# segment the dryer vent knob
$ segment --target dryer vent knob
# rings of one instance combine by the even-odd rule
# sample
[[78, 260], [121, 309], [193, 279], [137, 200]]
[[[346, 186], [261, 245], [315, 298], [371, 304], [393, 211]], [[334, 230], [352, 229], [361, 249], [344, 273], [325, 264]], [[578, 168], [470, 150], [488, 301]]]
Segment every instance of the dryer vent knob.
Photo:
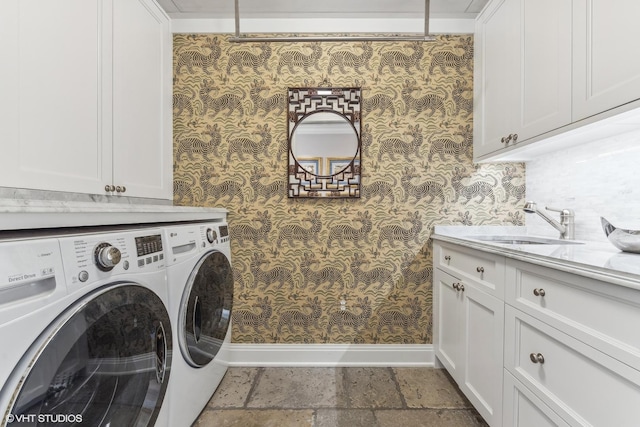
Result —
[[94, 252], [96, 264], [99, 269], [103, 271], [109, 271], [113, 269], [115, 265], [119, 263], [121, 259], [121, 253], [119, 249], [115, 247], [110, 244], [105, 242], [106, 243], [100, 243], [96, 248]]

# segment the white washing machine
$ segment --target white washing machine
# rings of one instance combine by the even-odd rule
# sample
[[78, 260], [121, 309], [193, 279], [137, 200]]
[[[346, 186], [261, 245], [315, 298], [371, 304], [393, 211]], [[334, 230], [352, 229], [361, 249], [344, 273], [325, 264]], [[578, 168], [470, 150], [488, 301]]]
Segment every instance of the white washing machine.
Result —
[[67, 234], [58, 236], [0, 241], [0, 388], [0, 426], [70, 425], [104, 426], [168, 426], [168, 410], [165, 397], [170, 371], [172, 352], [172, 329], [167, 309], [168, 295], [162, 229], [94, 231], [90, 234]]
[[231, 328], [231, 313], [233, 301], [233, 284], [228, 226], [225, 221], [170, 226], [165, 228], [167, 247], [167, 270], [169, 290], [169, 308], [171, 321], [174, 326], [174, 343], [180, 350], [175, 351], [172, 368], [172, 377], [169, 395], [169, 417], [171, 427], [190, 426], [205, 407], [227, 370], [227, 362], [221, 358], [230, 340]]

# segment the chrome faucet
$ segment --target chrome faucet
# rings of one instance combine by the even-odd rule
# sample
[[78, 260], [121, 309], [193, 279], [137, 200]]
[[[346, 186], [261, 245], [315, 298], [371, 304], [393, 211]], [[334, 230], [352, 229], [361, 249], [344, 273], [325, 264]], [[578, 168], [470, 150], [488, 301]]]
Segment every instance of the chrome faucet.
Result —
[[575, 237], [575, 232], [574, 221], [575, 215], [573, 210], [569, 209], [561, 209], [545, 207], [546, 210], [560, 213], [560, 222], [558, 222], [537, 208], [536, 202], [531, 201], [527, 201], [522, 209], [527, 213], [536, 213], [539, 215], [552, 226], [560, 232], [560, 239], [564, 239], [573, 240]]

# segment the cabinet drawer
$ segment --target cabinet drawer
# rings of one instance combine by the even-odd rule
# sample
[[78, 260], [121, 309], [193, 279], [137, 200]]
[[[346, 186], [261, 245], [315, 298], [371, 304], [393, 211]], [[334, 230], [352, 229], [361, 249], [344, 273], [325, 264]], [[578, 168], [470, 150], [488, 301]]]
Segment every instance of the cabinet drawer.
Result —
[[519, 380], [528, 387], [549, 407], [572, 425], [585, 426], [637, 426], [640, 419], [640, 372], [614, 359], [538, 320], [507, 305], [505, 311], [505, 367]]
[[457, 278], [467, 280], [479, 285], [484, 291], [501, 299], [504, 299], [504, 283], [505, 261], [504, 257], [474, 250], [456, 245], [439, 242], [435, 247], [434, 259], [436, 263], [436, 266], [448, 272]]
[[569, 427], [569, 425], [538, 398], [519, 381], [505, 369], [504, 376], [504, 403], [503, 426], [524, 427]]
[[505, 298], [507, 303], [555, 327], [563, 330], [586, 343], [640, 370], [640, 333], [638, 333], [638, 320], [640, 316], [640, 292], [635, 290], [509, 259], [507, 263]]

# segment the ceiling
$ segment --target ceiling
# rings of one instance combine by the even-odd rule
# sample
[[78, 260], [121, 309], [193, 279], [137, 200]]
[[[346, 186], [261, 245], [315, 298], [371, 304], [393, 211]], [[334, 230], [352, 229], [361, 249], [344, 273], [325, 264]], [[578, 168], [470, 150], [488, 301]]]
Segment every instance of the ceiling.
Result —
[[[342, 18], [357, 19], [380, 18], [398, 19], [407, 18], [424, 18], [425, 0], [321, 0], [317, 1], [305, 0], [239, 0], [240, 17], [257, 19], [298, 18]], [[193, 18], [226, 19], [234, 18], [234, 0], [157, 0], [172, 19]], [[473, 19], [489, 0], [430, 0], [430, 17], [438, 19]]]

